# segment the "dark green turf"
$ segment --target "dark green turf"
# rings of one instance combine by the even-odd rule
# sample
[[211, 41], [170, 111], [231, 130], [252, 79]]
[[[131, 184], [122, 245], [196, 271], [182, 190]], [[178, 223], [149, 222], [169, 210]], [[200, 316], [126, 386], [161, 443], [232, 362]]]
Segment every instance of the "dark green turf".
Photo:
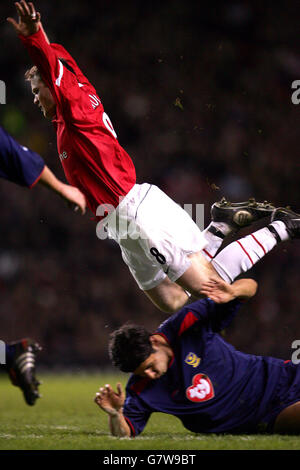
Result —
[[11, 385], [6, 375], [0, 375], [0, 414], [1, 418], [0, 437], [0, 450], [38, 450], [61, 450], [65, 449], [72, 450], [108, 449], [133, 450], [141, 449], [152, 450], [191, 450], [195, 449], [202, 450], [242, 450], [246, 449], [275, 450], [291, 450], [300, 449], [300, 438], [295, 436], [249, 436], [195, 435], [184, 429], [179, 420], [173, 417], [158, 413], [153, 415], [143, 433], [135, 439], [120, 439], [110, 436], [107, 425], [107, 417], [93, 402], [94, 395], [100, 386], [109, 382], [113, 387], [119, 379], [124, 385], [127, 375], [119, 376], [99, 373], [86, 375], [72, 374], [38, 375], [43, 382], [41, 389], [43, 397], [32, 408], [26, 405], [19, 389]]

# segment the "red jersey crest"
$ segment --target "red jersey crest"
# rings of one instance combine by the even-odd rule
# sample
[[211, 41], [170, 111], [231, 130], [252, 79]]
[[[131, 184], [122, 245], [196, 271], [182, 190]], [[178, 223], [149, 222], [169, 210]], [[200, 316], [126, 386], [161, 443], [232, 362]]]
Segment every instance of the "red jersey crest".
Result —
[[207, 375], [203, 374], [196, 374], [193, 378], [193, 382], [191, 386], [187, 388], [186, 393], [187, 398], [191, 401], [196, 402], [203, 402], [212, 399], [214, 396], [214, 389], [211, 381]]

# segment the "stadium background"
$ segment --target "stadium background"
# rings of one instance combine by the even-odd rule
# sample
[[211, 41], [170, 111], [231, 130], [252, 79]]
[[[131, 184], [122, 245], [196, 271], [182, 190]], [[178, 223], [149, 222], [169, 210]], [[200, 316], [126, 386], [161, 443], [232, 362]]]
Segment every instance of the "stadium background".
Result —
[[[142, 2], [132, 1], [97, 2], [44, 0], [36, 3], [51, 42], [63, 43], [95, 86], [122, 144], [136, 164], [138, 182], [155, 182], [180, 204], [205, 203], [208, 223], [210, 205], [224, 195], [233, 200], [242, 200], [253, 195], [259, 200], [267, 199], [278, 205], [289, 204], [299, 210], [299, 107], [291, 103], [291, 83], [300, 78], [299, 33], [298, 18], [299, 2], [288, 2], [288, 6], [271, 2], [216, 2], [212, 5], [202, 2], [172, 0]], [[152, 330], [165, 318], [140, 292], [121, 259], [119, 249], [112, 241], [98, 241], [92, 214], [80, 217], [68, 211], [56, 196], [39, 187], [30, 191], [1, 180], [0, 311], [1, 339], [7, 341], [29, 335], [42, 343], [41, 364], [48, 367], [108, 367], [107, 340], [111, 331], [127, 320], [143, 323]], [[225, 337], [244, 352], [291, 358], [291, 341], [300, 338], [299, 242], [281, 245], [256, 268], [255, 275], [259, 283], [259, 292], [227, 332]], [[64, 179], [56, 148], [56, 139], [51, 124], [44, 120], [33, 105], [29, 87], [23, 80], [24, 71], [32, 64], [5, 18], [14, 15], [14, 2], [1, 2], [1, 77], [7, 85], [7, 104], [0, 107], [0, 122], [16, 139], [40, 153], [57, 176]]]

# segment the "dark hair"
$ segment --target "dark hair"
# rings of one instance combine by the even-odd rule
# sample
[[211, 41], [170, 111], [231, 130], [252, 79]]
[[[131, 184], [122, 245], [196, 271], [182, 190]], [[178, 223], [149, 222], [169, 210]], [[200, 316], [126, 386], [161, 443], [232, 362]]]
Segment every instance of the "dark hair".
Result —
[[131, 324], [126, 324], [113, 332], [110, 337], [109, 348], [109, 355], [114, 366], [115, 366], [124, 372], [132, 372], [154, 352], [150, 339], [151, 334], [144, 327]]

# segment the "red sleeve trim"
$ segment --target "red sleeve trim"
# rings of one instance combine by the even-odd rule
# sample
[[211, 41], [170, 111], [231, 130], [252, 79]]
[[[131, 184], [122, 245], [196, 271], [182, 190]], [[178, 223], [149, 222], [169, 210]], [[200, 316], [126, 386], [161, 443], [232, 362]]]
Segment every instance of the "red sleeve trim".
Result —
[[29, 189], [32, 189], [37, 183], [40, 179], [44, 170], [46, 165], [45, 164], [41, 172], [34, 182], [29, 186]]
[[170, 343], [167, 337], [164, 333], [160, 332], [155, 332], [154, 335], [159, 335], [163, 337], [167, 342], [170, 346]]
[[125, 419], [130, 428], [131, 432], [131, 437], [135, 437], [136, 435], [135, 429], [134, 428], [130, 420], [125, 415], [124, 417]]
[[199, 320], [193, 313], [194, 312], [189, 311], [185, 316], [180, 326], [179, 333], [178, 331], [178, 336], [180, 336], [189, 328], [195, 323]]

